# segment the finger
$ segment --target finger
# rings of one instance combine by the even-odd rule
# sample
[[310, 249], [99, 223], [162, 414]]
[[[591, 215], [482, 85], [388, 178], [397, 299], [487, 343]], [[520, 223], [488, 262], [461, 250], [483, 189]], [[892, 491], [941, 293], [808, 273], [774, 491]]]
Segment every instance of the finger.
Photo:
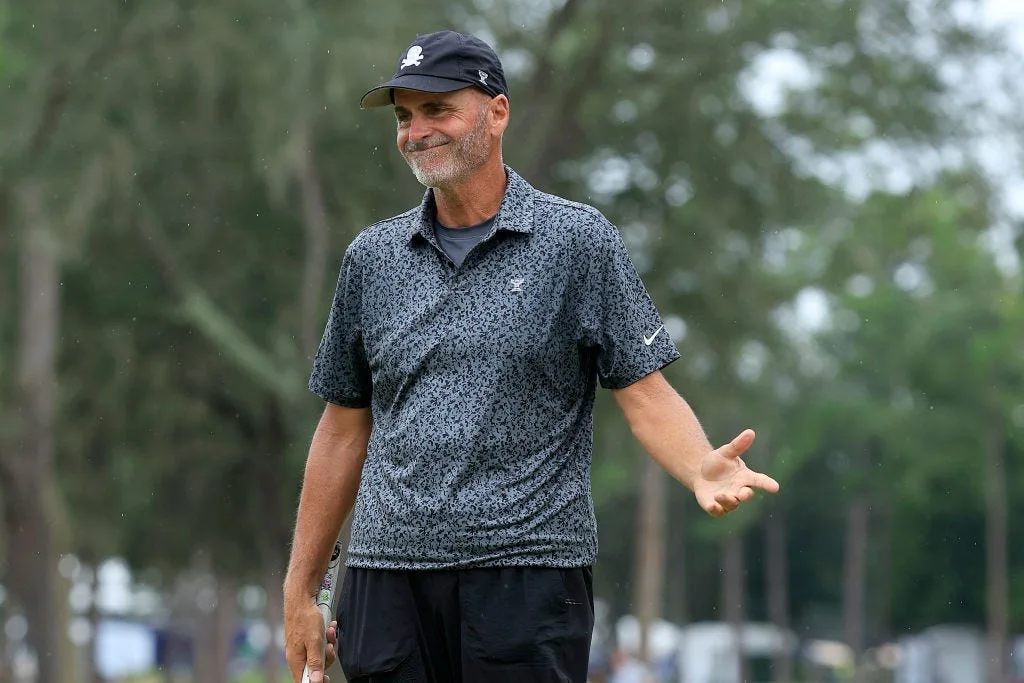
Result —
[[335, 646], [332, 644], [328, 644], [325, 651], [325, 669], [329, 669], [333, 664], [335, 660], [336, 656]]
[[289, 649], [286, 653], [286, 659], [293, 683], [300, 683], [305, 665], [305, 652], [297, 653]]
[[719, 449], [719, 452], [724, 456], [730, 458], [735, 458], [747, 451], [752, 444], [755, 438], [755, 433], [752, 429], [747, 429], [742, 432], [730, 442]]
[[709, 499], [698, 497], [698, 502], [703, 510], [712, 517], [721, 517], [725, 512], [717, 502], [713, 498]]
[[326, 632], [327, 644], [325, 651], [325, 670], [330, 668], [334, 663], [336, 656], [336, 645], [338, 641], [337, 624], [337, 620], [330, 622]]
[[754, 498], [755, 493], [753, 489], [748, 486], [745, 486], [740, 488], [739, 492], [737, 494], [737, 499], [742, 503], [748, 502]]
[[722, 507], [725, 512], [730, 512], [736, 509], [739, 505], [739, 500], [731, 494], [727, 493], [717, 493], [714, 500]]
[[750, 477], [746, 485], [750, 487], [757, 488], [770, 493], [775, 493], [779, 491], [780, 487], [779, 483], [769, 476], [762, 473], [752, 472]]
[[307, 645], [307, 658], [305, 664], [309, 671], [309, 679], [310, 683], [323, 683], [324, 667], [321, 654], [323, 647], [323, 642], [314, 642], [311, 647]]

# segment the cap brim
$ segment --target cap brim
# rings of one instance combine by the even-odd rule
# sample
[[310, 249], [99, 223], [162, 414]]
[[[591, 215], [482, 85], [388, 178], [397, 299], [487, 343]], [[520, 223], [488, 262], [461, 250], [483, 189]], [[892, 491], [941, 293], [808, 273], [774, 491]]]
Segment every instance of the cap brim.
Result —
[[388, 106], [392, 105], [391, 89], [405, 89], [423, 92], [440, 93], [451, 92], [473, 86], [470, 82], [434, 76], [415, 74], [408, 74], [399, 76], [368, 91], [360, 100], [360, 107], [364, 109], [376, 107]]

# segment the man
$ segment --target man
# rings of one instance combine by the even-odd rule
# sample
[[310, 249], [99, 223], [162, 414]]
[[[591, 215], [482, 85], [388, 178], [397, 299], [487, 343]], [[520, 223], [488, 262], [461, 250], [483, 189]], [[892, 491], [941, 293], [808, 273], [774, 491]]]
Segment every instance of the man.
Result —
[[400, 56], [394, 78], [363, 95], [362, 107], [393, 106], [397, 121], [397, 145], [418, 180], [428, 188], [419, 207], [365, 229], [346, 250], [326, 330], [316, 355], [309, 385], [327, 403], [310, 445], [285, 591], [286, 654], [295, 681], [308, 664], [313, 682], [322, 680], [324, 629], [314, 599], [336, 535], [354, 505], [353, 527], [338, 619], [327, 631], [329, 664], [337, 646], [342, 668], [351, 683], [487, 683], [585, 680], [593, 621], [592, 567], [598, 549], [589, 474], [592, 447], [592, 409], [597, 383], [613, 391], [634, 435], [661, 466], [694, 492], [701, 508], [718, 517], [753, 497], [755, 488], [775, 492], [779, 484], [746, 468], [740, 457], [755, 437], [749, 429], [721, 449], [713, 449], [689, 406], [668, 384], [659, 370], [679, 356], [614, 227], [594, 208], [539, 192], [503, 163], [500, 145], [511, 111], [501, 63], [489, 45], [469, 36], [446, 31], [419, 36]]

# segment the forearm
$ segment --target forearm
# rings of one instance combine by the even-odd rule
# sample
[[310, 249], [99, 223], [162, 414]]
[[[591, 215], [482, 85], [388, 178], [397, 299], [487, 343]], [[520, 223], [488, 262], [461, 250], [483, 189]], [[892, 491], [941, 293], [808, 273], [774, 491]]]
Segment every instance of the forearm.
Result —
[[660, 373], [654, 373], [628, 388], [614, 392], [633, 434], [650, 456], [673, 477], [692, 490], [699, 474], [702, 460], [713, 448], [698, 419], [689, 405], [669, 384]]
[[346, 411], [344, 420], [332, 419], [331, 413], [342, 409], [328, 407], [320, 421], [312, 439], [306, 464], [285, 588], [286, 598], [313, 597], [319, 588], [334, 545], [342, 525], [351, 511], [354, 504], [365, 459], [370, 426], [368, 411]]

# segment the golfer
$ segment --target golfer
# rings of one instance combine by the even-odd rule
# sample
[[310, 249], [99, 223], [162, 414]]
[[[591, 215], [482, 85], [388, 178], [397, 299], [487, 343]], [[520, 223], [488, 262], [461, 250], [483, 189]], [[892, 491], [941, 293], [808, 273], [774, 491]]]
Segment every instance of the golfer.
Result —
[[679, 355], [614, 226], [593, 207], [541, 192], [503, 163], [501, 142], [512, 111], [501, 64], [493, 49], [475, 37], [444, 31], [418, 36], [398, 58], [394, 78], [363, 95], [361, 107], [391, 107], [397, 121], [397, 148], [426, 190], [420, 206], [362, 230], [346, 250], [325, 331], [313, 364], [309, 388], [327, 403], [310, 444], [285, 589], [286, 655], [295, 682], [308, 663], [314, 683], [323, 680], [324, 621], [313, 603], [337, 534], [350, 512], [354, 515], [337, 621], [328, 630], [328, 663], [337, 656], [350, 683], [585, 683], [594, 617], [592, 566], [597, 556], [597, 532], [590, 485], [593, 404], [598, 385], [611, 390], [635, 437], [660, 466], [694, 493], [702, 509], [717, 517], [752, 499], [755, 489], [776, 492], [777, 482], [746, 467], [741, 457], [755, 437], [749, 429], [718, 450], [711, 445], [693, 412], [659, 372]]

